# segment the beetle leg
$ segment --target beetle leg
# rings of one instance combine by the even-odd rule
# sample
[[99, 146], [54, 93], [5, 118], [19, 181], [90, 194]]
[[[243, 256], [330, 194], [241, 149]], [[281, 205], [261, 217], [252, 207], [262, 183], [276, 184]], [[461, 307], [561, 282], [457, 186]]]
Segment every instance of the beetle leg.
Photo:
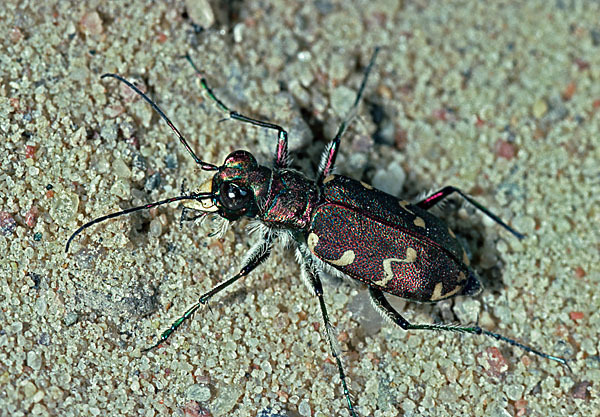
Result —
[[423, 209], [428, 210], [453, 193], [457, 193], [467, 201], [518, 238], [523, 240], [524, 235], [516, 231], [505, 223], [497, 216], [495, 215], [486, 208], [468, 196], [460, 190], [452, 186], [447, 186], [414, 205]]
[[203, 305], [205, 305], [212, 297], [240, 279], [246, 276], [269, 257], [272, 246], [272, 236], [267, 232], [260, 241], [252, 247], [246, 256], [243, 266], [237, 274], [214, 287], [200, 297], [198, 302], [191, 307], [165, 331], [161, 335], [157, 343], [150, 347], [143, 350], [145, 352], [154, 349], [164, 342], [188, 319]]
[[297, 257], [300, 263], [302, 276], [307, 285], [318, 299], [324, 324], [325, 332], [330, 349], [338, 367], [339, 375], [342, 385], [344, 395], [346, 399], [348, 408], [352, 417], [358, 417], [353, 407], [341, 360], [341, 350], [337, 342], [334, 329], [330, 322], [323, 295], [323, 289], [318, 270], [307, 251], [298, 247], [299, 255]]
[[388, 319], [405, 330], [426, 330], [449, 331], [459, 333], [464, 333], [480, 335], [482, 334], [507, 343], [544, 358], [556, 361], [564, 365], [571, 371], [566, 359], [559, 357], [547, 354], [520, 343], [514, 340], [493, 332], [483, 329], [479, 326], [465, 327], [450, 325], [424, 324], [411, 324], [398, 313], [389, 303], [381, 290], [369, 286], [369, 291], [371, 299], [375, 308], [383, 317]]
[[230, 118], [261, 127], [278, 131], [278, 140], [274, 165], [275, 170], [276, 169], [288, 168], [288, 132], [280, 126], [272, 123], [248, 117], [230, 109], [217, 97], [209, 86], [206, 79], [201, 71], [196, 66], [189, 55], [185, 55], [185, 57], [192, 66], [197, 74], [200, 78], [200, 82], [202, 86], [207, 92], [210, 98], [215, 101], [220, 109], [228, 113]]
[[363, 94], [369, 74], [373, 66], [380, 48], [376, 48], [366, 69], [360, 86], [354, 102], [345, 118], [342, 122], [334, 138], [327, 147], [322, 155], [319, 167], [319, 173], [317, 179], [317, 184], [322, 184], [325, 178], [333, 173], [335, 162], [340, 144], [341, 137], [347, 127], [357, 112], [358, 106]]

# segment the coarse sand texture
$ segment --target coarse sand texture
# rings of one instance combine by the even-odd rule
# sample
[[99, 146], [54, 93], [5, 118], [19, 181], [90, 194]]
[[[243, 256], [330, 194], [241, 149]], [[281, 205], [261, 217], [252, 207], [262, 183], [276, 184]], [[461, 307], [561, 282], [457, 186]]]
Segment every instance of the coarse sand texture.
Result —
[[176, 203], [102, 222], [82, 231], [65, 254], [66, 239], [80, 226], [102, 215], [171, 197], [198, 190], [213, 174], [200, 170], [170, 129], [143, 99], [114, 79], [99, 79], [103, 73], [116, 73], [135, 83], [165, 111], [201, 159], [217, 165], [234, 149], [248, 149], [263, 165], [272, 163], [278, 133], [229, 119], [207, 95], [184, 56], [189, 53], [221, 101], [244, 114], [281, 125], [289, 131], [292, 166], [312, 176], [318, 168], [319, 156], [351, 107], [370, 56], [378, 45], [381, 49], [354, 120], [343, 136], [336, 171], [412, 202], [449, 184], [462, 189], [525, 236], [521, 241], [457, 198], [435, 211], [456, 232], [485, 288], [477, 297], [457, 297], [434, 304], [416, 304], [389, 297], [389, 301], [409, 322], [480, 326], [569, 361], [571, 369], [486, 337], [424, 331], [404, 331], [382, 319], [371, 306], [365, 284], [327, 275], [323, 281], [325, 300], [341, 351], [356, 412], [362, 417], [431, 416], [600, 416], [600, 296], [600, 3], [582, 0], [464, 1], [417, 0], [215, 1], [6, 1], [0, 8], [0, 416], [114, 416], [349, 417], [335, 362], [327, 345], [318, 301], [303, 284], [293, 251], [278, 246], [265, 264], [212, 300], [158, 349], [143, 353], [202, 293], [237, 273], [247, 251], [257, 240], [244, 219], [234, 223], [220, 236], [211, 235], [220, 225], [213, 219], [180, 223], [181, 210]]

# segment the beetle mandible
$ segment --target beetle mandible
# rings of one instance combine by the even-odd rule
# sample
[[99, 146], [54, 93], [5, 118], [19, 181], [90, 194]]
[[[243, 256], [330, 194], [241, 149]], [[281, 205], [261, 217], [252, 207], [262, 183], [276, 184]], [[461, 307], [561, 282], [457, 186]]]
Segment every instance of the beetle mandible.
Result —
[[65, 245], [67, 252], [74, 237], [90, 226], [108, 219], [178, 201], [184, 201], [183, 221], [186, 209], [197, 211], [196, 219], [213, 213], [231, 223], [243, 217], [255, 219], [260, 238], [247, 254], [238, 273], [209, 290], [163, 333], [157, 342], [146, 351], [157, 347], [215, 295], [247, 275], [268, 258], [275, 242], [280, 239], [293, 244], [303, 280], [319, 303], [326, 337], [337, 366], [344, 396], [350, 413], [353, 417], [358, 416], [352, 403], [333, 328], [330, 322], [323, 294], [321, 275], [326, 272], [356, 279], [366, 284], [374, 306], [386, 318], [405, 330], [434, 330], [483, 335], [502, 341], [544, 358], [569, 366], [564, 358], [550, 355], [478, 326], [461, 326], [434, 324], [412, 324], [402, 317], [385, 298], [384, 292], [416, 302], [435, 302], [459, 295], [477, 295], [482, 289], [479, 278], [472, 268], [465, 250], [450, 228], [428, 210], [452, 194], [457, 194], [519, 239], [524, 237], [490, 211], [458, 189], [448, 186], [415, 203], [404, 201], [359, 181], [333, 173], [342, 135], [356, 112], [378, 52], [376, 48], [371, 58], [348, 116], [343, 120], [335, 136], [323, 153], [316, 180], [288, 167], [288, 134], [281, 126], [249, 117], [229, 109], [214, 93], [190, 57], [185, 56], [200, 77], [200, 83], [212, 100], [234, 120], [277, 131], [278, 135], [273, 168], [260, 165], [250, 152], [243, 150], [232, 151], [221, 166], [202, 161], [194, 152], [184, 137], [159, 107], [133, 84], [116, 74], [104, 74], [101, 78], [114, 78], [127, 85], [149, 103], [175, 133], [185, 148], [202, 170], [215, 172], [213, 177], [194, 192], [131, 208], [97, 218], [83, 225], [72, 234]]

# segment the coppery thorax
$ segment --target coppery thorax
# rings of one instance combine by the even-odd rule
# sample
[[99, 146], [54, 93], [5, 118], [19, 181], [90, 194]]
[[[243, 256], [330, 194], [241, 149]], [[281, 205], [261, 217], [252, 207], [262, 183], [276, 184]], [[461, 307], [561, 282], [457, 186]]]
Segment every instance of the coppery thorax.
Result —
[[270, 226], [286, 228], [301, 229], [306, 229], [309, 224], [312, 211], [318, 202], [319, 194], [318, 190], [315, 184], [304, 175], [294, 170], [273, 170], [272, 175], [271, 182], [265, 199], [259, 202], [259, 218]]

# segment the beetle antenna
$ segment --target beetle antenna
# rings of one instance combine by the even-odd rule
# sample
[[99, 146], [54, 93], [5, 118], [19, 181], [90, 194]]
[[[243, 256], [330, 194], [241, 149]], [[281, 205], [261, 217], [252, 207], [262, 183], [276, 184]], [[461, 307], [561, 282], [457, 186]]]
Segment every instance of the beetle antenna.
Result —
[[95, 224], [117, 217], [139, 211], [178, 201], [187, 200], [196, 200], [204, 198], [213, 197], [213, 193], [193, 193], [188, 195], [184, 195], [162, 200], [144, 205], [131, 208], [99, 217], [93, 220], [92, 220], [78, 228], [68, 239], [65, 248], [65, 252], [68, 252], [70, 245], [74, 238], [84, 230]]
[[178, 137], [180, 141], [196, 163], [200, 165], [202, 170], [209, 171], [215, 171], [219, 169], [216, 165], [203, 161], [196, 155], [184, 137], [162, 110], [144, 93], [133, 84], [117, 74], [107, 73], [101, 76], [101, 80], [108, 77], [114, 78], [125, 84], [144, 99], [148, 103], [152, 106], [152, 107], [165, 121]]

